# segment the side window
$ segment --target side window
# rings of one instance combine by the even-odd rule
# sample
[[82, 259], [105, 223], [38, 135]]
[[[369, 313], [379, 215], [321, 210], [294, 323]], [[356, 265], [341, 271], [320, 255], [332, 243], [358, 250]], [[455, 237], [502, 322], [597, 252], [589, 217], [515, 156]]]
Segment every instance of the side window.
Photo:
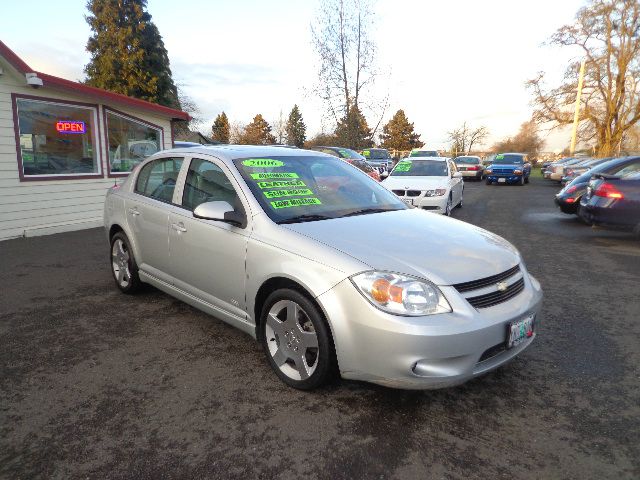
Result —
[[332, 156], [340, 158], [340, 154], [337, 152], [333, 150], [329, 149], [322, 149], [322, 152], [328, 154], [332, 155]]
[[619, 170], [614, 174], [618, 176], [623, 176], [628, 174], [632, 172], [640, 171], [640, 162], [636, 162], [627, 165], [623, 168]]
[[171, 203], [178, 176], [183, 160], [182, 158], [163, 158], [151, 162], [143, 167], [138, 175], [135, 189], [136, 193], [165, 202]]
[[226, 175], [218, 166], [211, 162], [205, 160], [193, 158], [191, 162], [187, 175], [183, 194], [182, 205], [189, 210], [193, 210], [202, 203], [213, 201], [226, 201], [233, 207], [237, 209], [241, 207], [241, 203], [237, 194], [232, 184]]

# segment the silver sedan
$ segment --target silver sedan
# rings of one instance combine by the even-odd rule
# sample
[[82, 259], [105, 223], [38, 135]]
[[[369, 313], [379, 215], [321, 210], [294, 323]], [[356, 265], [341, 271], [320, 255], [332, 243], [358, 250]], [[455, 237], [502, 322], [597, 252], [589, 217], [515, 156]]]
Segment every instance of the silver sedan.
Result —
[[110, 245], [112, 274], [120, 291], [133, 294], [145, 282], [250, 334], [260, 342], [276, 375], [289, 385], [303, 390], [318, 387], [338, 373], [344, 378], [357, 379], [400, 388], [423, 389], [455, 385], [499, 367], [527, 348], [536, 336], [542, 295], [539, 283], [529, 274], [518, 251], [501, 237], [463, 222], [406, 207], [397, 197], [356, 168], [332, 156], [316, 152], [275, 147], [205, 146], [159, 152], [138, 166], [122, 185], [109, 189], [105, 202], [105, 225]]

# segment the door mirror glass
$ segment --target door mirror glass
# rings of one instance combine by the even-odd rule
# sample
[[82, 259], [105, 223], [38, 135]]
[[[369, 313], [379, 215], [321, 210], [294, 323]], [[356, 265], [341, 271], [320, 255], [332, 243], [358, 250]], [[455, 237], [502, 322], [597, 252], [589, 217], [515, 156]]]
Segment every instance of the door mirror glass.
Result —
[[246, 223], [246, 218], [243, 213], [235, 211], [229, 203], [225, 201], [204, 202], [197, 206], [193, 212], [193, 216], [196, 218], [208, 220], [220, 221], [244, 227]]

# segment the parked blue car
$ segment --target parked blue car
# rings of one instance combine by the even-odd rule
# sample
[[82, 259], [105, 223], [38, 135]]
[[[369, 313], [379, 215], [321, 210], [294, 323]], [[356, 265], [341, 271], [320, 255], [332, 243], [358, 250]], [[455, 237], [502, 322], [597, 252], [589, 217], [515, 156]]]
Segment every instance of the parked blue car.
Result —
[[493, 183], [503, 183], [524, 185], [529, 182], [529, 178], [531, 171], [531, 167], [526, 154], [518, 153], [501, 153], [496, 156], [492, 164], [485, 171], [485, 178], [487, 186]]

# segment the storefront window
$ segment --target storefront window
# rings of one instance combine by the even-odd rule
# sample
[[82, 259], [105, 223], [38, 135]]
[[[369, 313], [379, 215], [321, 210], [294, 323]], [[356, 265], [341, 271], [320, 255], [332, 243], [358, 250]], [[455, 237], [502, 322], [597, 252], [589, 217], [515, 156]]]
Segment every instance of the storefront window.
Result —
[[25, 177], [60, 175], [84, 175], [99, 174], [100, 170], [95, 143], [95, 127], [96, 109], [91, 107], [75, 106], [45, 101], [17, 98], [16, 102], [18, 122], [18, 129], [23, 175]]
[[147, 157], [159, 151], [161, 147], [162, 138], [160, 129], [109, 111], [106, 112], [110, 173], [129, 173], [134, 166], [140, 163]]

